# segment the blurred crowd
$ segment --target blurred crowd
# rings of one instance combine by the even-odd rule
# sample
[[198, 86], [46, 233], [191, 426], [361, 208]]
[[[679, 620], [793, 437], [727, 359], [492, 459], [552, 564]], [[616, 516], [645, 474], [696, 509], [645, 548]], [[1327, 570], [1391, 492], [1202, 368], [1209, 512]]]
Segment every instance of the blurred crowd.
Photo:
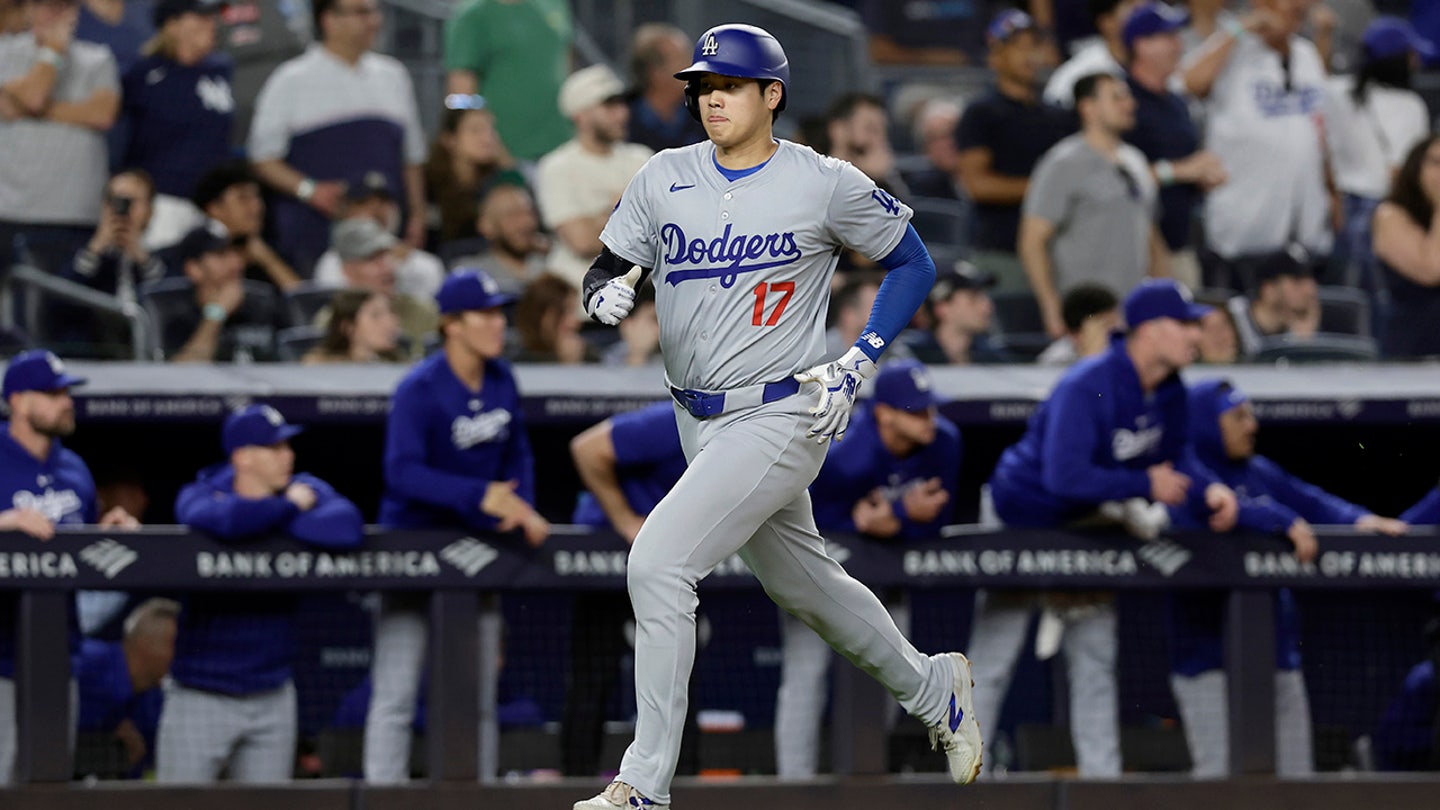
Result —
[[[643, 364], [656, 362], [656, 334], [643, 317], [619, 334], [584, 323], [577, 290], [606, 220], [631, 176], [653, 152], [701, 139], [673, 73], [689, 61], [691, 38], [667, 23], [643, 23], [615, 64], [573, 68], [574, 21], [565, 2], [471, 2], [458, 5], [444, 32], [445, 99], [434, 136], [426, 136], [409, 72], [374, 47], [387, 19], [378, 0], [265, 3], [206, 0], [2, 0], [0, 21], [0, 268], [22, 262], [72, 286], [21, 297], [0, 340], [0, 351], [45, 345], [75, 358], [134, 358], [133, 324], [150, 324], [140, 359], [175, 361], [413, 361], [437, 344], [432, 296], [448, 272], [478, 266], [521, 300], [510, 311], [511, 357], [528, 362]], [[795, 139], [854, 164], [915, 211], [914, 223], [942, 269], [960, 274], [965, 301], [936, 294], [905, 339], [928, 363], [1049, 362], [1070, 358], [1105, 291], [1118, 300], [1145, 277], [1176, 277], [1217, 308], [1206, 337], [1205, 362], [1417, 358], [1440, 354], [1440, 282], [1433, 224], [1440, 152], [1414, 76], [1437, 57], [1426, 3], [1403, 17], [1381, 15], [1369, 0], [1146, 3], [1129, 0], [998, 2], [971, 4], [853, 2], [871, 30], [871, 57], [881, 66], [987, 66], [990, 85], [961, 96], [928, 80], [888, 83], [885, 96], [841, 88], [822, 115], [788, 123]], [[845, 255], [834, 292], [879, 269]], [[114, 305], [96, 309], [72, 294], [81, 287]]]
[[[796, 122], [797, 139], [852, 164], [908, 206], [941, 272], [812, 489], [819, 529], [896, 540], [930, 537], [952, 520], [962, 450], [959, 430], [939, 413], [926, 366], [1010, 362], [1075, 364], [996, 468], [984, 496], [987, 520], [1019, 527], [1105, 526], [1151, 540], [1171, 525], [1284, 536], [1304, 562], [1315, 555], [1314, 523], [1392, 535], [1440, 520], [1435, 494], [1395, 519], [1309, 486], [1253, 451], [1258, 424], [1245, 394], [1221, 379], [1186, 388], [1176, 375], [1192, 361], [1414, 358], [1440, 355], [1440, 140], [1411, 79], [1437, 50], [1407, 19], [1304, 0], [1158, 2], [1033, 0], [1022, 8], [980, 3], [991, 15], [946, 27], [903, 18], [900, 3], [860, 3], [877, 63], [989, 66], [992, 85], [967, 99], [936, 93], [900, 111], [885, 97], [844, 89], [821, 118]], [[210, 0], [0, 0], [0, 268], [20, 263], [148, 314], [154, 334], [146, 359], [186, 362], [412, 363], [388, 415], [381, 525], [510, 533], [534, 547], [547, 542], [551, 523], [536, 511], [534, 465], [510, 362], [657, 365], [659, 330], [650, 289], [617, 331], [585, 325], [578, 289], [627, 181], [654, 152], [704, 138], [672, 73], [688, 64], [694, 41], [674, 25], [647, 22], [634, 32], [623, 77], [605, 64], [572, 69], [573, 20], [565, 2], [481, 0], [458, 4], [443, 43], [447, 90], [438, 132], [427, 139], [408, 71], [373, 48], [386, 18], [377, 0], [253, 3]], [[78, 630], [123, 624], [122, 639], [79, 659], [80, 715], [123, 737], [138, 766], [151, 750], [164, 782], [287, 780], [295, 751], [292, 604], [278, 599], [264, 607], [222, 596], [127, 604], [81, 594]], [[1039, 621], [1046, 654], [1065, 651], [1071, 680], [1071, 726], [1082, 776], [1120, 774], [1113, 596], [980, 593], [972, 641], [980, 719], [993, 731], [1029, 621]], [[297, 472], [292, 426], [273, 408], [255, 405], [230, 415], [221, 433], [225, 461], [200, 472], [176, 503], [177, 520], [228, 540], [279, 532], [322, 547], [361, 544], [361, 510], [323, 480]], [[5, 373], [1, 529], [47, 538], [60, 523], [136, 526], [136, 515], [119, 505], [103, 512], [86, 464], [59, 443], [75, 429], [72, 376], [55, 353], [20, 352]], [[571, 455], [587, 492], [567, 519], [633, 538], [641, 521], [684, 469], [670, 403], [607, 420], [575, 438]], [[406, 779], [427, 641], [422, 599], [386, 597], [378, 611], [365, 728], [365, 777], [385, 784]], [[1172, 680], [1197, 776], [1220, 776], [1228, 761], [1218, 602], [1176, 595], [1169, 614], [1177, 636]], [[629, 612], [623, 597], [594, 594], [577, 614], [563, 751], [567, 773], [593, 775]], [[778, 772], [787, 778], [816, 772], [828, 651], [808, 629], [782, 616], [784, 659], [776, 722]], [[70, 358], [130, 358], [129, 321], [60, 295], [20, 315], [9, 341], [17, 351], [43, 344]], [[1302, 776], [1314, 768], [1292, 599], [1278, 594], [1277, 730], [1281, 773]], [[884, 272], [852, 251], [835, 274], [828, 341], [842, 351], [863, 331]], [[13, 705], [13, 648], [0, 637], [0, 710]], [[14, 763], [14, 724], [0, 722], [0, 783]], [[160, 681], [170, 674], [163, 709], [134, 700]], [[86, 694], [122, 707], [87, 715]], [[1396, 724], [1423, 713], [1398, 707]]]

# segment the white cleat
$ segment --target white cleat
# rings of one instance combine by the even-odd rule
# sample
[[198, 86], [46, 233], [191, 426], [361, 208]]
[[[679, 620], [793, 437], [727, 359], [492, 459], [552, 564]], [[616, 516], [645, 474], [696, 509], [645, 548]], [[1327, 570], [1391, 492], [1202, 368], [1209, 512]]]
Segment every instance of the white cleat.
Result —
[[[954, 684], [946, 720], [930, 729], [930, 741], [933, 749], [944, 753], [947, 757], [949, 774], [954, 782], [963, 785], [970, 784], [977, 778], [981, 768], [983, 746], [980, 732], [973, 708], [973, 681], [970, 662], [962, 653], [948, 653], [954, 669]], [[603, 805], [586, 805], [586, 807], [603, 807]]]
[[635, 810], [639, 808], [647, 808], [651, 810], [669, 810], [670, 805], [656, 803], [645, 797], [633, 787], [617, 779], [595, 797], [573, 804], [573, 810], [615, 810], [615, 808], [626, 808], [626, 810]]

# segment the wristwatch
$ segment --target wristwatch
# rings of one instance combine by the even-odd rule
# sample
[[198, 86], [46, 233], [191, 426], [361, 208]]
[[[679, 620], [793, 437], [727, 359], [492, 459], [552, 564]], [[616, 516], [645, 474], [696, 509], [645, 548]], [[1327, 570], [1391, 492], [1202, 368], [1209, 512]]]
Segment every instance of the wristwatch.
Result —
[[313, 179], [306, 177], [300, 181], [296, 188], [295, 195], [299, 200], [309, 202], [313, 196], [316, 190], [316, 183]]
[[228, 314], [222, 304], [211, 302], [204, 305], [202, 309], [202, 316], [206, 321], [223, 322], [227, 319]]
[[37, 52], [36, 60], [54, 67], [58, 71], [64, 63], [64, 54], [50, 47], [40, 47]]

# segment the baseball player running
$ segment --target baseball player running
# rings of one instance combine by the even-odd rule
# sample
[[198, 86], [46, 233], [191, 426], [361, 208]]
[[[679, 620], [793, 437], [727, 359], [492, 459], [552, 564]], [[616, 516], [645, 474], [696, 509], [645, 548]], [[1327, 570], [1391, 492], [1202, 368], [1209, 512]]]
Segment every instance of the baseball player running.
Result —
[[[708, 141], [654, 155], [633, 178], [601, 235], [602, 251], [585, 278], [586, 311], [597, 320], [614, 326], [631, 311], [635, 286], [653, 273], [662, 353], [688, 469], [641, 526], [629, 556], [628, 587], [637, 622], [635, 661], [638, 715], [636, 730], [614, 783], [575, 809], [668, 808], [688, 698], [686, 688], [695, 655], [696, 584], [732, 553], [738, 553], [775, 601], [888, 688], [905, 709], [929, 725], [933, 746], [946, 754], [951, 777], [962, 785], [973, 780], [980, 766], [981, 740], [972, 710], [970, 664], [961, 654], [923, 655], [901, 634], [879, 600], [824, 552], [806, 489], [822, 465], [828, 440], [843, 438], [858, 387], [875, 373], [878, 357], [916, 312], [934, 280], [934, 263], [909, 222], [912, 212], [850, 165], [773, 137], [772, 122], [786, 104], [788, 61], [777, 39], [755, 26], [728, 24], [708, 30], [695, 44], [693, 64], [675, 75], [686, 82], [687, 107], [706, 129]], [[889, 269], [862, 335], [843, 357], [824, 361], [824, 321], [832, 275], [842, 246], [856, 250]]]

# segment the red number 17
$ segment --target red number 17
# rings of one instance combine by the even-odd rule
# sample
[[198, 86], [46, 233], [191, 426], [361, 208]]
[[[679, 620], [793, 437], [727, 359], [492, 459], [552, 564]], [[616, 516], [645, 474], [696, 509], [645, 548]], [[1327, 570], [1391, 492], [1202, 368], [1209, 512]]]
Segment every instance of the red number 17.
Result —
[[[770, 283], [760, 282], [754, 290], [755, 300], [752, 323], [753, 326], [776, 326], [795, 290], [795, 282], [791, 281]], [[773, 311], [768, 319], [764, 319], [765, 300], [768, 293], [773, 290], [781, 296]]]

